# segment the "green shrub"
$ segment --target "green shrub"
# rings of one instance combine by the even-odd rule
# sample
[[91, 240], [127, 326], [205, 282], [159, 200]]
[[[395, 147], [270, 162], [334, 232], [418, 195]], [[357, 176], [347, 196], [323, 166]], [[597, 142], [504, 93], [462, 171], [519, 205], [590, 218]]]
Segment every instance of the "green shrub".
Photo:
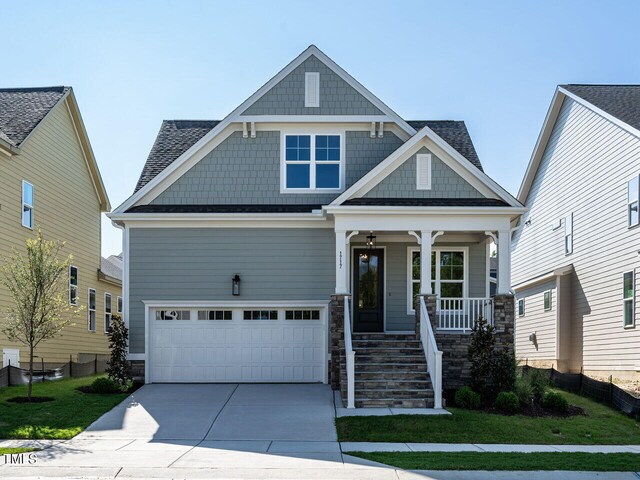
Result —
[[468, 358], [471, 364], [471, 388], [482, 395], [486, 393], [487, 383], [491, 381], [491, 376], [494, 358], [495, 334], [495, 328], [487, 322], [485, 318], [481, 316], [475, 321], [470, 337], [470, 343], [468, 349]]
[[533, 401], [537, 404], [542, 404], [544, 396], [549, 384], [549, 379], [548, 375], [545, 371], [536, 369], [532, 369], [523, 377], [529, 382], [531, 389]]
[[455, 394], [455, 403], [458, 407], [468, 409], [478, 409], [480, 406], [480, 395], [472, 390], [470, 387], [465, 386], [457, 390]]
[[543, 400], [543, 404], [544, 408], [558, 412], [563, 413], [567, 413], [569, 406], [568, 402], [564, 396], [557, 392], [549, 391], [544, 396]]
[[517, 362], [513, 350], [507, 347], [503, 347], [500, 351], [494, 353], [493, 363], [491, 371], [491, 377], [492, 389], [495, 393], [502, 392], [511, 392], [515, 389], [515, 385], [517, 376]]
[[515, 393], [508, 391], [501, 391], [497, 396], [494, 405], [497, 410], [509, 413], [514, 413], [518, 411], [520, 406], [518, 397]]
[[92, 393], [105, 394], [113, 393], [117, 393], [121, 392], [121, 390], [117, 383], [108, 378], [104, 377], [100, 377], [95, 380], [92, 383], [90, 388]]
[[131, 373], [129, 363], [127, 359], [128, 331], [121, 316], [113, 313], [110, 326], [108, 333], [109, 337], [109, 344], [111, 352], [108, 363], [107, 372], [108, 377], [118, 386], [120, 390], [125, 391], [131, 387]]
[[526, 377], [520, 377], [516, 379], [515, 386], [515, 393], [521, 405], [525, 405], [530, 406], [532, 402], [533, 398], [533, 394], [530, 383]]

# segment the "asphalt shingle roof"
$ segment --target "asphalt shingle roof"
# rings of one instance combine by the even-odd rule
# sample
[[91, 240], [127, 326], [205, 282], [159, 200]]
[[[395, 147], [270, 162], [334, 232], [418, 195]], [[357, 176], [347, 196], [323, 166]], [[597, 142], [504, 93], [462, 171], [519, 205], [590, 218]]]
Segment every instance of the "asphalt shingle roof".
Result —
[[107, 258], [101, 257], [101, 266], [100, 268], [101, 272], [110, 277], [118, 279], [122, 281], [123, 276], [122, 271], [122, 253], [118, 256], [112, 255]]
[[322, 208], [322, 205], [294, 205], [287, 205], [262, 204], [258, 205], [253, 204], [239, 205], [176, 205], [152, 204], [150, 205], [141, 205], [130, 208], [126, 213], [308, 213]]
[[[164, 120], [150, 152], [135, 189], [135, 193], [160, 173], [219, 123], [219, 120]], [[482, 170], [482, 166], [476, 152], [465, 124], [463, 121], [424, 121], [407, 121], [411, 126], [417, 130], [427, 126], [442, 138], [480, 170]]]
[[509, 206], [509, 204], [499, 199], [485, 198], [392, 198], [357, 198], [346, 200], [342, 205], [361, 206], [366, 206], [370, 205], [377, 206], [433, 206], [437, 207], [454, 206], [485, 207], [496, 207]]
[[640, 129], [640, 85], [596, 85], [574, 84], [560, 85], [560, 86], [634, 128]]
[[36, 127], [39, 123], [66, 93], [71, 87], [58, 86], [54, 87], [28, 88], [6, 88], [0, 89], [0, 138], [14, 147], [19, 147], [26, 138]]

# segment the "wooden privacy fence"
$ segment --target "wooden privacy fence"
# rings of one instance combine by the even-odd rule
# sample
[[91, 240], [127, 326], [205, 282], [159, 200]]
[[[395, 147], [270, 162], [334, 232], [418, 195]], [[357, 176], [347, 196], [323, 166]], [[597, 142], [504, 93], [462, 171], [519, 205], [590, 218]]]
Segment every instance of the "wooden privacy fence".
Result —
[[[41, 367], [38, 371], [34, 369], [33, 382], [52, 381], [64, 378], [83, 377], [105, 372], [107, 368], [107, 360], [96, 357], [94, 360], [82, 363], [70, 361], [60, 366], [53, 368], [45, 368]], [[29, 374], [28, 370], [9, 365], [0, 369], [0, 387], [23, 385], [28, 383]]]
[[581, 373], [563, 373], [559, 372], [553, 368], [545, 369], [541, 369], [528, 366], [522, 366], [523, 373], [532, 370], [543, 371], [547, 373], [552, 384], [562, 389], [588, 397], [600, 402], [634, 417], [640, 417], [640, 399], [627, 392], [611, 382], [601, 381], [591, 378]]

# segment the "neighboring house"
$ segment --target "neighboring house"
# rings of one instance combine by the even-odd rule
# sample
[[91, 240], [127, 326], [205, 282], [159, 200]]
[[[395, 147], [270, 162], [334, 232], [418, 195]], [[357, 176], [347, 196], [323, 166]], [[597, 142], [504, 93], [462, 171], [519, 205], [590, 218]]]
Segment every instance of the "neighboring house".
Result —
[[[40, 227], [46, 239], [65, 241], [62, 255], [73, 254], [73, 265], [64, 281], [69, 283], [69, 301], [85, 308], [80, 319], [65, 328], [59, 337], [41, 344], [36, 350], [36, 355], [49, 365], [67, 362], [71, 355], [75, 361], [83, 355], [108, 354], [108, 344], [105, 332], [105, 321], [109, 314], [107, 304], [111, 293], [111, 311], [115, 314], [117, 298], [122, 293], [118, 280], [101, 276], [101, 213], [110, 210], [108, 197], [101, 179], [72, 89], [67, 87], [0, 89], [0, 258], [9, 255], [13, 249], [24, 251], [25, 239], [34, 237], [36, 229]], [[28, 362], [26, 347], [9, 341], [0, 333], [0, 347], [3, 365]], [[6, 288], [0, 285], [0, 312], [5, 312], [10, 305], [11, 299]]]
[[[489, 291], [488, 247], [491, 237], [499, 239], [498, 293], [507, 294], [510, 288], [509, 229], [525, 208], [485, 174], [463, 121], [405, 121], [318, 49], [312, 45], [221, 121], [164, 121], [133, 195], [109, 216], [124, 229], [125, 313], [130, 333], [129, 357], [147, 382], [328, 382], [331, 351], [331, 383], [345, 390], [355, 374], [345, 366], [350, 338], [356, 351], [355, 405], [434, 405], [434, 394], [427, 370], [437, 376], [431, 380], [440, 386], [435, 361], [428, 363], [416, 334], [414, 295], [435, 293], [426, 302], [440, 334], [449, 331], [451, 340], [467, 333], [476, 315], [494, 315]], [[465, 375], [466, 352], [444, 349], [444, 378]], [[509, 304], [508, 295], [495, 305], [498, 311]]]
[[516, 352], [521, 361], [536, 365], [555, 366], [558, 370], [619, 377], [636, 377], [640, 367], [640, 332], [636, 325], [637, 276], [640, 265], [640, 231], [638, 216], [640, 161], [640, 86], [622, 85], [562, 85], [557, 88], [518, 196], [529, 209], [513, 238], [513, 286], [519, 302], [516, 324]]

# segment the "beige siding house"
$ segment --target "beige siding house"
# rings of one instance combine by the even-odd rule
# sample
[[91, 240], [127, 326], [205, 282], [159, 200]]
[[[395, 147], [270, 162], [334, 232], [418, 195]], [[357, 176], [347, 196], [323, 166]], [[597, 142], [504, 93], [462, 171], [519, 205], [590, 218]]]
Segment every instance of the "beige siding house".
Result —
[[[119, 298], [121, 294], [121, 283], [112, 270], [110, 275], [104, 274], [101, 267], [101, 213], [110, 210], [109, 201], [71, 88], [65, 87], [0, 89], [0, 259], [15, 249], [23, 249], [26, 238], [33, 237], [37, 228], [41, 228], [45, 238], [65, 241], [64, 254], [73, 254], [74, 266], [69, 275], [70, 283], [77, 283], [77, 304], [85, 309], [81, 319], [64, 329], [61, 336], [40, 345], [36, 354], [49, 364], [65, 362], [71, 356], [75, 360], [85, 354], [106, 354], [108, 350], [107, 338], [104, 332], [110, 293], [112, 313], [116, 313]], [[10, 342], [0, 334], [0, 348], [3, 364], [28, 361], [26, 347]], [[0, 312], [5, 312], [11, 300], [5, 288], [0, 285]], [[95, 290], [95, 313], [89, 313], [89, 295], [93, 296]], [[95, 315], [95, 321], [88, 320]]]
[[621, 378], [636, 377], [640, 369], [640, 335], [635, 304], [640, 256], [640, 230], [638, 220], [640, 157], [640, 86], [604, 85], [563, 85], [557, 89], [518, 196], [529, 209], [522, 219], [522, 226], [514, 233], [512, 283], [517, 295], [516, 334], [516, 352], [521, 361], [536, 365], [554, 366], [561, 370]]

